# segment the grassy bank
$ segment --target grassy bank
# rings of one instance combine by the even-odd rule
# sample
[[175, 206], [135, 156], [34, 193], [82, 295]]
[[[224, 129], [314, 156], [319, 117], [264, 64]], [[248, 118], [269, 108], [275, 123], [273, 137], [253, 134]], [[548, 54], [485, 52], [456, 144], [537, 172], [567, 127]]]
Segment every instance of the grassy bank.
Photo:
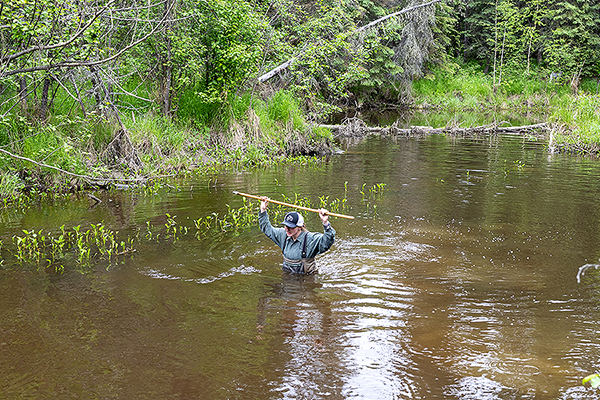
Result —
[[[177, 116], [170, 119], [163, 117], [152, 107], [136, 112], [120, 112], [120, 123], [107, 109], [81, 115], [75, 107], [63, 108], [59, 92], [49, 116], [42, 121], [36, 114], [35, 104], [4, 111], [0, 120], [0, 198], [5, 199], [30, 191], [49, 191], [62, 193], [88, 187], [175, 174], [191, 170], [210, 172], [223, 167], [265, 166], [283, 162], [304, 161], [311, 156], [331, 153], [335, 149], [331, 132], [309, 123], [302, 102], [291, 93], [283, 90], [260, 96], [254, 93], [231, 97], [226, 101], [212, 104], [201, 101], [191, 90], [179, 95]], [[479, 65], [460, 65], [451, 63], [433, 70], [412, 85], [413, 107], [434, 112], [449, 110], [483, 112], [490, 110], [509, 110], [516, 112], [543, 111], [553, 125], [553, 144], [558, 151], [598, 155], [600, 151], [600, 103], [597, 80], [574, 82], [565, 77], [551, 78], [542, 71], [522, 71], [514, 69], [499, 76], [489, 73], [485, 74]]]
[[267, 101], [248, 95], [231, 98], [228, 102], [210, 105], [199, 103], [191, 92], [180, 99], [181, 111], [176, 119], [167, 119], [153, 112], [124, 114], [120, 116], [121, 125], [113, 118], [102, 113], [91, 113], [84, 117], [67, 113], [52, 115], [42, 123], [27, 110], [7, 114], [0, 122], [0, 198], [8, 198], [30, 190], [63, 192], [101, 185], [175, 174], [191, 170], [210, 172], [223, 167], [264, 166], [282, 162], [304, 161], [314, 155], [330, 154], [333, 150], [333, 140], [330, 131], [309, 125], [298, 101], [290, 92], [278, 91]]
[[413, 97], [418, 108], [434, 110], [456, 110], [465, 111], [510, 110], [516, 113], [543, 112], [549, 116], [548, 120], [553, 126], [553, 144], [558, 151], [588, 155], [600, 155], [600, 79], [577, 80], [572, 77], [551, 77], [548, 73], [541, 70], [526, 71], [518, 69], [512, 69], [500, 76], [496, 76], [492, 73], [485, 74], [480, 66], [450, 64], [435, 70], [413, 84]]

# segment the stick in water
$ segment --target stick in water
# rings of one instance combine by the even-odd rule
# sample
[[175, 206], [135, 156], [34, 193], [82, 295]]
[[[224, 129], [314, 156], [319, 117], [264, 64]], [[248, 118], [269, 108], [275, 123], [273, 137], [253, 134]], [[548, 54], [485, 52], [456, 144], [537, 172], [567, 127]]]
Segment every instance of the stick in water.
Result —
[[[319, 210], [301, 206], [269, 199], [269, 202], [280, 205], [289, 207], [303, 210], [318, 213]], [[248, 194], [236, 191], [233, 191], [234, 194], [240, 195], [245, 197], [262, 201], [262, 197]], [[349, 219], [354, 219], [354, 216], [347, 215], [334, 213], [328, 211], [326, 214], [333, 217], [337, 217]]]

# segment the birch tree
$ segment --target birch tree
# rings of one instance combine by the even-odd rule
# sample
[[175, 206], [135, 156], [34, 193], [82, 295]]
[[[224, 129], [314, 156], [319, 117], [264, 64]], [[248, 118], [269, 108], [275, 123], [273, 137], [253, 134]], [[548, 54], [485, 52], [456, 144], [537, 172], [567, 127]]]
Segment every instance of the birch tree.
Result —
[[164, 8], [165, 0], [150, 5], [140, 4], [134, 1], [117, 3], [113, 0], [103, 1], [90, 0], [82, 2], [40, 0], [33, 2], [21, 0], [6, 0], [0, 9], [0, 17], [2, 49], [0, 53], [0, 85], [4, 93], [0, 109], [9, 112], [19, 103], [24, 109], [43, 118], [51, 101], [48, 97], [53, 88], [59, 87], [86, 111], [86, 97], [90, 95], [96, 100], [96, 107], [102, 107], [112, 103], [112, 91], [118, 85], [117, 72], [122, 58], [133, 48], [154, 34], [165, 23], [169, 14], [165, 11], [158, 20], [146, 20], [141, 16], [149, 9]]

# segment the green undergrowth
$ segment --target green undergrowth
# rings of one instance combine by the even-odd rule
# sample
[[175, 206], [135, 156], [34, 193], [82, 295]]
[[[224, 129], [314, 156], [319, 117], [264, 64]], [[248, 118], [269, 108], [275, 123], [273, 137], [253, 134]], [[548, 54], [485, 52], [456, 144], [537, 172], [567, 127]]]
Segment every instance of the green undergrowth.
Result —
[[433, 69], [430, 73], [426, 74], [423, 78], [413, 82], [413, 97], [417, 106], [428, 108], [432, 107], [444, 109], [455, 109], [459, 110], [470, 109], [478, 109], [483, 105], [492, 101], [493, 94], [491, 78], [481, 72], [477, 66], [461, 66], [451, 63], [441, 68]]
[[581, 92], [575, 96], [565, 96], [560, 99], [560, 106], [555, 108], [549, 120], [557, 126], [555, 130], [554, 140], [557, 148], [563, 152], [574, 153], [582, 155], [600, 155], [600, 96], [587, 93]]
[[520, 68], [512, 68], [495, 74], [489, 70], [486, 74], [478, 64], [464, 64], [449, 63], [433, 68], [428, 74], [413, 83], [413, 96], [417, 105], [421, 107], [427, 107], [462, 110], [509, 109], [516, 111], [523, 109], [545, 108], [551, 104], [551, 99], [558, 94], [568, 93], [569, 89], [564, 81], [558, 81], [550, 82], [546, 72], [539, 70], [533, 70], [527, 71]]
[[551, 116], [551, 121], [564, 125], [569, 133], [562, 132], [561, 136], [566, 138], [577, 135], [579, 141], [585, 144], [600, 144], [600, 96], [582, 92], [575, 96], [563, 96], [556, 102], [560, 105], [555, 108]]
[[[180, 113], [172, 118], [165, 118], [151, 111], [140, 115], [124, 113], [119, 117], [128, 134], [118, 142], [114, 140], [121, 128], [116, 120], [100, 113], [87, 113], [84, 118], [76, 113], [52, 115], [43, 122], [23, 111], [7, 113], [0, 122], [0, 198], [9, 198], [25, 190], [75, 190], [89, 186], [90, 182], [104, 179], [108, 181], [138, 177], [151, 177], [177, 174], [183, 171], [200, 170], [211, 172], [226, 168], [264, 167], [282, 163], [306, 162], [316, 155], [330, 154], [333, 149], [333, 139], [330, 130], [311, 126], [306, 120], [300, 103], [292, 93], [283, 90], [273, 94], [269, 100], [250, 95], [233, 96], [226, 102], [218, 104], [203, 104], [190, 94], [184, 94], [180, 100]], [[130, 162], [138, 156], [141, 163]]]

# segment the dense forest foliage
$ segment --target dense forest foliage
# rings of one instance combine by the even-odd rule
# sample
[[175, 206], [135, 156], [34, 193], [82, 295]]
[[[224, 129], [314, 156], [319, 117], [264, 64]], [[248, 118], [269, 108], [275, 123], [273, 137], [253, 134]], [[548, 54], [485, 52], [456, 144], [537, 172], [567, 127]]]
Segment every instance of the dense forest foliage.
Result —
[[[363, 108], [391, 104], [402, 108], [415, 104], [414, 82], [468, 69], [488, 77], [494, 94], [511, 94], [522, 80], [533, 79], [578, 93], [582, 82], [596, 82], [600, 74], [600, 0], [428, 0], [160, 0], [145, 2], [134, 0], [63, 1], [59, 0], [5, 0], [0, 3], [0, 158], [1, 170], [19, 169], [15, 155], [55, 167], [78, 174], [100, 176], [111, 165], [120, 165], [122, 171], [148, 173], [147, 166], [175, 153], [204, 163], [217, 159], [215, 148], [233, 149], [257, 158], [327, 149], [330, 133], [311, 126], [310, 122], [325, 122], [330, 115], [347, 107]], [[22, 170], [18, 175], [3, 173], [3, 182], [23, 182]]]

